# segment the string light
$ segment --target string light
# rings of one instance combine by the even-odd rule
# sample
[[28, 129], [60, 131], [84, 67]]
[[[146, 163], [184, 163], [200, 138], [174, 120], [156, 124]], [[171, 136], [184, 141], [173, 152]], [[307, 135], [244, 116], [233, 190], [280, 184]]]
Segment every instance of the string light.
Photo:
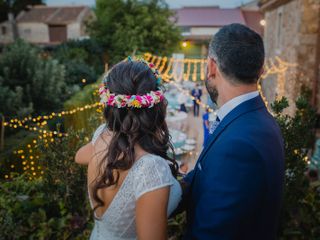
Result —
[[[73, 115], [79, 112], [80, 111], [82, 111], [98, 107], [100, 107], [103, 105], [99, 102], [95, 102], [97, 103], [89, 104], [69, 110], [65, 110], [57, 113], [53, 112], [51, 114], [47, 115], [40, 115], [42, 116], [24, 118], [23, 120], [17, 119], [19, 118], [11, 119], [7, 122], [4, 122], [4, 126], [8, 126], [12, 128], [16, 128], [21, 127], [30, 128], [29, 126], [25, 127], [27, 125], [22, 125], [27, 122], [31, 121], [34, 123], [40, 122], [40, 121], [44, 120], [43, 122], [39, 123], [43, 126], [48, 124], [46, 120], [51, 119], [58, 117], [68, 116], [69, 115]], [[34, 129], [35, 132], [38, 129]], [[13, 124], [16, 123], [18, 124]]]
[[164, 69], [167, 62], [167, 57], [164, 57], [162, 63], [162, 64], [159, 68], [159, 72], [162, 72]]
[[202, 81], [205, 80], [205, 70], [204, 72], [205, 65], [205, 61], [206, 63], [205, 59], [202, 59], [201, 61], [201, 65], [200, 70], [201, 68], [200, 74], [200, 78]]
[[[72, 115], [83, 111], [101, 106], [101, 104], [97, 102], [97, 103], [85, 105], [85, 106], [74, 108], [76, 109], [67, 110], [57, 113], [54, 112], [49, 115], [40, 116], [34, 117], [27, 117], [23, 119], [11, 119], [5, 123], [4, 121], [4, 126], [16, 129], [18, 127], [26, 129], [31, 131], [38, 132], [38, 138], [42, 140], [46, 143], [53, 143], [56, 137], [65, 137], [69, 134], [55, 131], [51, 131], [42, 129], [43, 127], [47, 125], [47, 121], [43, 119], [51, 119], [57, 117], [62, 117], [68, 115]], [[39, 155], [37, 155], [37, 139], [33, 139], [26, 147], [28, 149], [26, 153], [23, 149], [12, 152], [18, 155], [18, 159], [21, 159], [21, 169], [29, 174], [30, 181], [36, 177], [40, 177], [43, 173], [37, 172], [36, 168], [29, 165], [34, 166], [36, 165], [35, 159], [39, 159]], [[11, 176], [11, 172], [9, 176], [8, 173], [5, 178], [9, 179]], [[13, 164], [9, 167], [14, 170], [15, 164]], [[38, 127], [31, 125], [35, 123]], [[26, 122], [30, 122], [29, 124], [25, 124]]]
[[196, 61], [194, 62], [194, 66], [192, 80], [195, 81], [197, 80], [197, 68], [198, 62]]
[[155, 66], [158, 70], [160, 64], [162, 60], [162, 57], [158, 57], [158, 59], [155, 65]]

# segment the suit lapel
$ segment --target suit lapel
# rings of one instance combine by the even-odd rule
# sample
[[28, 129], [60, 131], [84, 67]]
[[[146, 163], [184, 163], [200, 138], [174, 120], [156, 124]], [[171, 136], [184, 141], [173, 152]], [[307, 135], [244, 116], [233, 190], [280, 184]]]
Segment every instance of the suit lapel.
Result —
[[265, 107], [265, 105], [260, 95], [259, 96], [244, 102], [239, 105], [228, 114], [220, 123], [213, 133], [209, 138], [205, 148], [204, 148], [199, 157], [197, 163], [195, 167], [195, 171], [199, 170], [198, 169], [198, 166], [210, 148], [217, 139], [221, 133], [225, 130], [226, 127], [239, 117], [244, 114], [248, 112], [254, 111], [254, 110]]

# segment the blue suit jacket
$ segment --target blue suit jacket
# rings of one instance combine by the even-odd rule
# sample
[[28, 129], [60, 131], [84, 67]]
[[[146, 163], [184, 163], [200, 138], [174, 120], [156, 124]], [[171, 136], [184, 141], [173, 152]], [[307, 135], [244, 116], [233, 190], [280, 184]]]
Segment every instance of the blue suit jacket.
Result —
[[209, 139], [197, 162], [195, 169], [186, 176], [185, 180], [188, 184], [187, 193], [187, 230], [184, 239], [215, 240], [267, 240], [276, 239], [277, 228], [282, 198], [284, 174], [284, 152], [283, 139], [277, 123], [267, 110], [262, 99], [258, 96], [241, 104], [234, 109], [223, 119]]
[[191, 95], [194, 97], [197, 97], [195, 98], [200, 100], [202, 95], [202, 91], [203, 90], [199, 89], [198, 88], [199, 94], [200, 95], [196, 96], [196, 89], [194, 89], [191, 91]]

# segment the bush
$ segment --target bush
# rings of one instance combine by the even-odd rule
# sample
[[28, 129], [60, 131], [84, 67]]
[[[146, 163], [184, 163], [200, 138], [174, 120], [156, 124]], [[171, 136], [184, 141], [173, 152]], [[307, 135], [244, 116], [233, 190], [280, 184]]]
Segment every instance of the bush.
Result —
[[50, 111], [58, 109], [62, 107], [62, 103], [66, 98], [65, 70], [64, 66], [59, 64], [56, 60], [50, 58], [46, 59], [42, 58], [41, 53], [39, 49], [21, 40], [19, 40], [5, 48], [3, 53], [0, 57], [0, 111], [6, 115], [23, 116], [34, 113], [46, 113]]
[[91, 136], [93, 128], [89, 128], [79, 131], [70, 131], [68, 136], [61, 138], [55, 138], [53, 142], [49, 144], [45, 141], [39, 142], [40, 160], [35, 164], [44, 168], [44, 174], [40, 177], [31, 181], [29, 179], [30, 175], [26, 174], [2, 183], [0, 189], [0, 239], [88, 239], [92, 226], [92, 222], [91, 209], [87, 197], [86, 168], [77, 165], [74, 161], [74, 157], [78, 148], [90, 140], [87, 136]]
[[319, 239], [320, 233], [320, 194], [316, 187], [310, 184], [305, 174], [307, 170], [310, 151], [313, 147], [315, 138], [315, 133], [314, 131], [316, 119], [316, 113], [309, 103], [310, 93], [307, 89], [302, 89], [301, 96], [296, 99], [296, 111], [294, 116], [283, 114], [283, 110], [289, 105], [285, 97], [273, 103], [272, 107], [282, 132], [285, 142], [285, 162], [286, 166], [285, 185], [284, 204], [283, 208], [279, 235], [280, 239], [314, 240]]
[[96, 41], [92, 39], [85, 39], [81, 40], [70, 40], [60, 45], [54, 50], [53, 55], [56, 59], [62, 62], [70, 61], [71, 60], [80, 63], [80, 62], [93, 67], [94, 72], [99, 75], [104, 72], [104, 67], [103, 50], [100, 44]]
[[[83, 86], [96, 82], [98, 78], [98, 76], [92, 67], [82, 62], [80, 62], [69, 60], [62, 63], [65, 65], [66, 71], [66, 81], [68, 94], [71, 96], [80, 91]], [[85, 82], [82, 82], [83, 79], [85, 79]]]

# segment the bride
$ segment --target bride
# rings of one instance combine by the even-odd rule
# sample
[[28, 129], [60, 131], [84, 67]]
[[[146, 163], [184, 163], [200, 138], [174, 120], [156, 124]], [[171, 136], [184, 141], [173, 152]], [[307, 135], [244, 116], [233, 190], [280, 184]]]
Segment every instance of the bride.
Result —
[[111, 240], [127, 240], [131, 239], [148, 240], [158, 240], [167, 239], [166, 230], [167, 218], [177, 206], [181, 197], [181, 188], [175, 177], [177, 173], [177, 162], [168, 154], [168, 150], [173, 151], [167, 126], [165, 120], [167, 102], [163, 95], [160, 84], [161, 78], [154, 66], [141, 59], [134, 60], [129, 57], [127, 61], [120, 62], [112, 68], [104, 80], [104, 84], [99, 91], [101, 99], [105, 106], [104, 115], [106, 123], [97, 129], [91, 142], [78, 150], [75, 159], [76, 163], [88, 165], [88, 191], [90, 203], [94, 211], [95, 225], [90, 238], [92, 240], [106, 239]]

